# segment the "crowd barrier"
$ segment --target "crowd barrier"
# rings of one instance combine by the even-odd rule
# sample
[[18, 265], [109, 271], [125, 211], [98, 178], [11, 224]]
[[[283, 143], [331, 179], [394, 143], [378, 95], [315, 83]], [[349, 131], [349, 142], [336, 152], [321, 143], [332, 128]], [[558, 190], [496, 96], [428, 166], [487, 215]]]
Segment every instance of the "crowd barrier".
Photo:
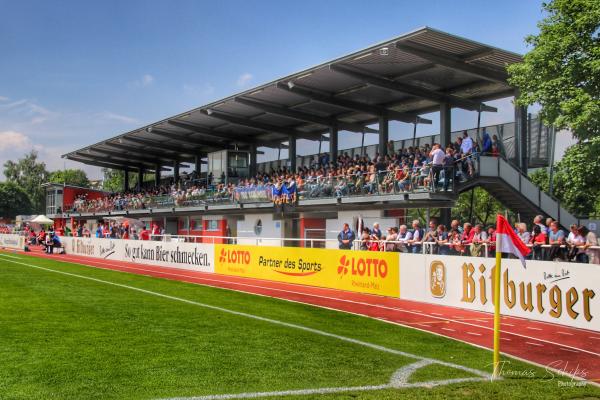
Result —
[[[493, 313], [493, 272], [496, 262], [492, 258], [343, 250], [198, 243], [138, 241], [111, 239], [62, 237], [65, 253], [118, 261], [125, 261], [205, 272], [321, 287], [371, 294]], [[600, 266], [592, 264], [540, 261], [528, 261], [525, 269], [517, 259], [502, 259], [501, 306], [502, 314], [592, 330], [600, 332], [600, 320], [597, 315], [600, 304], [600, 296], [595, 293], [600, 277]], [[0, 243], [3, 247], [20, 248], [19, 235], [0, 235]]]
[[17, 234], [0, 234], [0, 248], [4, 248], [15, 249], [23, 250], [25, 245], [25, 237]]

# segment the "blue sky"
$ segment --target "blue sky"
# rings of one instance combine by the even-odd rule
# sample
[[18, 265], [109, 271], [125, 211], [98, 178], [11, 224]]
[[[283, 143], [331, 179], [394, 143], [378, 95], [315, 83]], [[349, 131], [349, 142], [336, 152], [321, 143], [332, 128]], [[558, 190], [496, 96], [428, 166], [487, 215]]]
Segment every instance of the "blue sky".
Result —
[[[523, 54], [527, 51], [523, 37], [537, 31], [536, 24], [542, 17], [540, 1], [348, 1], [139, 1], [28, 1], [0, 0], [1, 19], [0, 30], [0, 163], [19, 157], [32, 148], [36, 148], [50, 169], [63, 169], [62, 154], [253, 86], [345, 54], [425, 25]], [[497, 115], [484, 114], [483, 123], [505, 122], [513, 118], [510, 102], [496, 103], [501, 109]], [[456, 111], [452, 129], [475, 126], [476, 114]], [[408, 133], [409, 126], [394, 125], [391, 129], [392, 139]], [[98, 169], [86, 168], [93, 179], [100, 176]], [[434, 133], [435, 125], [424, 128], [423, 133]], [[77, 163], [66, 162], [67, 167], [83, 167]]]

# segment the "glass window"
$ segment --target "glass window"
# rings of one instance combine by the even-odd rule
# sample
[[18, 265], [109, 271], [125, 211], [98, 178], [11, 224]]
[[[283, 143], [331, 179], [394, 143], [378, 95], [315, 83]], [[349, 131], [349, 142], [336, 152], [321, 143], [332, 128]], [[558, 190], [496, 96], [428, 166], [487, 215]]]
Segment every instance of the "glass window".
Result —
[[200, 218], [192, 218], [190, 222], [190, 229], [195, 230], [202, 230], [202, 219]]
[[184, 230], [188, 230], [189, 228], [189, 217], [182, 217], [179, 219], [180, 229]]
[[206, 230], [209, 231], [218, 231], [219, 229], [217, 220], [209, 220], [207, 221]]

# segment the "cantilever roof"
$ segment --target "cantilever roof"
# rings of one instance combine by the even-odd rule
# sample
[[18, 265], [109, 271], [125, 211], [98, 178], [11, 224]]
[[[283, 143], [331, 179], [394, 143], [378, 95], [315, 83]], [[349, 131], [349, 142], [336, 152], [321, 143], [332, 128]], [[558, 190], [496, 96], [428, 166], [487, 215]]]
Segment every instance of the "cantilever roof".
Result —
[[523, 60], [519, 54], [496, 48], [427, 27], [416, 30], [356, 52], [185, 112], [69, 153], [62, 157], [88, 164], [111, 168], [142, 167], [148, 169], [171, 167], [176, 162], [193, 162], [195, 156], [221, 149], [264, 147], [276, 148], [291, 137], [318, 140], [329, 140], [324, 136], [333, 125], [340, 130], [360, 132], [383, 116], [408, 123], [431, 123], [419, 115], [437, 110], [440, 103], [449, 103], [454, 107], [472, 110], [496, 111], [482, 102], [513, 95], [514, 89], [507, 82], [506, 66]]

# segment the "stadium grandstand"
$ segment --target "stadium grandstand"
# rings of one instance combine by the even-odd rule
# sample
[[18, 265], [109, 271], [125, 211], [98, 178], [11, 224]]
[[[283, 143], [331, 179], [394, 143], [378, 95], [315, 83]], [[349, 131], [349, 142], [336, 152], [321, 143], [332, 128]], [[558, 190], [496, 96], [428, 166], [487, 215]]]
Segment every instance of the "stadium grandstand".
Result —
[[[124, 172], [124, 188], [116, 193], [55, 183], [46, 183], [46, 215], [28, 217], [20, 226], [0, 225], [0, 259], [14, 297], [33, 299], [25, 312], [36, 322], [57, 307], [53, 333], [40, 323], [31, 331], [59, 348], [57, 362], [44, 342], [33, 350], [24, 346], [15, 353], [40, 352], [39, 368], [59, 366], [72, 384], [56, 389], [56, 397], [197, 399], [278, 398], [337, 398], [396, 398], [403, 389], [407, 398], [533, 398], [564, 398], [563, 386], [569, 386], [568, 398], [596, 398], [600, 379], [600, 321], [598, 221], [572, 214], [528, 178], [528, 170], [553, 165], [557, 133], [522, 106], [514, 106], [514, 120], [482, 127], [481, 114], [498, 112], [490, 101], [515, 97], [516, 89], [508, 83], [507, 66], [523, 61], [521, 55], [426, 27], [65, 154], [64, 159]], [[511, 221], [499, 214], [492, 227], [452, 218], [460, 194], [480, 186], [515, 215]], [[452, 130], [452, 109], [471, 111], [478, 123], [468, 129]], [[409, 124], [414, 136], [392, 141], [389, 123]], [[31, 399], [49, 390], [29, 383], [10, 392]], [[14, 342], [28, 334], [15, 316], [5, 337]], [[439, 113], [439, 131], [417, 136], [418, 127], [432, 125], [431, 113]], [[340, 142], [340, 132], [360, 136], [362, 145], [353, 147]], [[311, 141], [319, 151], [299, 154], [300, 141]], [[426, 218], [414, 219], [412, 209], [427, 209]], [[377, 135], [377, 144], [365, 145], [365, 135]], [[51, 336], [69, 337], [69, 346]], [[547, 383], [556, 379], [559, 389]]]

